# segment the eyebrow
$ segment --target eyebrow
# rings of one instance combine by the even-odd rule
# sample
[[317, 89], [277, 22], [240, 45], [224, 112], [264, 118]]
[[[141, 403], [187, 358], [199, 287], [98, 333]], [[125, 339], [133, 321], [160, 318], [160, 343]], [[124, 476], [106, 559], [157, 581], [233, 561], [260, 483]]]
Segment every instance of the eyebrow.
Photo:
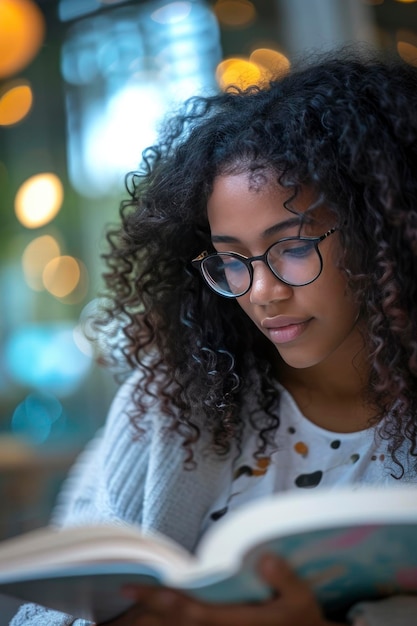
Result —
[[[298, 226], [301, 224], [303, 216], [297, 216], [271, 226], [261, 233], [261, 238], [267, 238], [284, 230], [293, 226]], [[235, 237], [226, 235], [212, 235], [211, 239], [213, 243], [239, 243], [239, 239]]]

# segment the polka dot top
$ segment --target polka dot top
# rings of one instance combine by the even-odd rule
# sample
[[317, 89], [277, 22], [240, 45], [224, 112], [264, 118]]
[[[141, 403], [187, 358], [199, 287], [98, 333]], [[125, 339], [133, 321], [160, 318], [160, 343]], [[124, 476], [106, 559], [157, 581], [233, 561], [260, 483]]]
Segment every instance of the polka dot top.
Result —
[[[307, 419], [301, 412], [290, 394], [281, 388], [280, 425], [276, 433], [274, 445], [262, 458], [254, 459], [253, 453], [257, 448], [257, 433], [253, 433], [247, 442], [244, 449], [233, 465], [232, 481], [227, 484], [206, 517], [202, 532], [231, 510], [251, 500], [277, 492], [290, 490], [328, 488], [353, 485], [359, 489], [361, 485], [398, 483], [399, 469], [393, 462], [388, 451], [388, 443], [379, 436], [375, 427], [352, 433], [338, 433], [323, 429]], [[408, 467], [406, 454], [398, 456], [404, 466], [404, 480], [416, 480], [409, 477], [413, 474]]]

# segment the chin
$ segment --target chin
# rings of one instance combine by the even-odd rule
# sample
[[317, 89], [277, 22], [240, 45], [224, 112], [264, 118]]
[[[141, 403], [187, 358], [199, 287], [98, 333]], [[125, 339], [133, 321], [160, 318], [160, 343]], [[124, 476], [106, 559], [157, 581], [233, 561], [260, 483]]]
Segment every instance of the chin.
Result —
[[292, 355], [287, 353], [287, 351], [282, 351], [281, 347], [275, 346], [283, 362], [289, 367], [296, 369], [306, 369], [311, 368], [322, 363], [324, 359], [316, 357], [311, 356], [310, 358], [306, 357], [305, 353], [301, 355]]

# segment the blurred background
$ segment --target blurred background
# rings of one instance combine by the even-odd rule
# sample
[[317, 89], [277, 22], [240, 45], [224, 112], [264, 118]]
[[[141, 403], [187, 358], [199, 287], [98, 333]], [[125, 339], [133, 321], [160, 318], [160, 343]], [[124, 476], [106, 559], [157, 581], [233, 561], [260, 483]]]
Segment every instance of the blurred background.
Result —
[[412, 63], [417, 62], [417, 2], [413, 0], [128, 0], [0, 0], [0, 449], [0, 540], [46, 523], [59, 485], [74, 457], [103, 422], [116, 386], [112, 374], [97, 365], [97, 352], [85, 337], [86, 326], [98, 303], [105, 225], [116, 220], [126, 172], [137, 167], [142, 150], [153, 141], [160, 119], [193, 93], [214, 93], [230, 84], [255, 83], [278, 67], [285, 71], [298, 54], [357, 41], [390, 50]]

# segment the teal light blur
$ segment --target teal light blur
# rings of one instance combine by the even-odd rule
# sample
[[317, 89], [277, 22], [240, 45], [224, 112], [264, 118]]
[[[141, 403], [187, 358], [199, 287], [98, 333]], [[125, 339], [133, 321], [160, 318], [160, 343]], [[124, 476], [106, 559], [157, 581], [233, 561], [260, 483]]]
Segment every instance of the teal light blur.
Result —
[[65, 427], [65, 416], [61, 402], [53, 394], [41, 393], [31, 393], [15, 408], [11, 422], [11, 431], [16, 435], [24, 439], [29, 443], [37, 445], [46, 442], [51, 435], [53, 427], [56, 435]]
[[45, 392], [54, 393], [61, 397], [74, 393], [87, 375], [92, 365], [92, 356], [82, 352], [76, 344], [74, 337], [74, 323], [50, 323], [46, 324], [38, 323], [21, 326], [12, 332], [5, 343], [4, 360], [5, 369], [9, 377], [17, 384]]

